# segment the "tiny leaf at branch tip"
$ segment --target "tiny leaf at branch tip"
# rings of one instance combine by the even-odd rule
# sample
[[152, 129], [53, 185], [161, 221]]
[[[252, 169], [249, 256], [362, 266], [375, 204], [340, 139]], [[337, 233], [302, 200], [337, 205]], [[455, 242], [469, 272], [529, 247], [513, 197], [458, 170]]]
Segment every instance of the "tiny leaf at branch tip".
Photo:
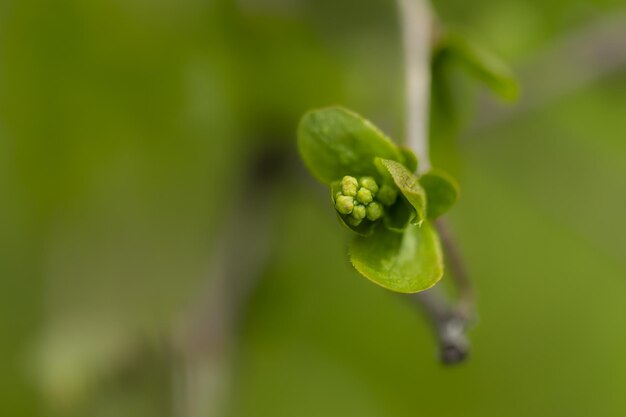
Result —
[[417, 177], [413, 174], [404, 166], [396, 161], [380, 159], [380, 163], [389, 173], [399, 190], [414, 209], [416, 215], [413, 220], [413, 223], [417, 225], [426, 217], [426, 194], [421, 186]]
[[410, 171], [414, 173], [417, 171], [418, 165], [418, 161], [417, 157], [413, 151], [409, 148], [405, 146], [400, 146], [399, 149], [403, 156], [403, 165]]
[[425, 290], [436, 284], [443, 275], [443, 263], [440, 245], [437, 233], [428, 222], [424, 222], [423, 227], [409, 226], [401, 233], [397, 233], [385, 228], [377, 228], [372, 236], [367, 238], [355, 237], [350, 244], [350, 256], [353, 266], [363, 275], [378, 285], [397, 292], [406, 293], [413, 293]]
[[371, 123], [356, 113], [341, 107], [329, 107], [305, 113], [298, 127], [298, 146], [299, 152], [306, 166], [317, 179], [326, 184], [335, 181], [350, 172], [358, 177], [365, 176], [377, 177], [378, 173], [371, 161], [376, 157], [399, 161], [403, 161], [403, 155], [395, 144], [383, 133]]
[[428, 204], [428, 219], [434, 219], [440, 216], [449, 210], [455, 204], [459, 197], [459, 188], [457, 182], [450, 176], [444, 172], [439, 170], [431, 170], [419, 178], [420, 183], [426, 192]]
[[504, 100], [509, 101], [513, 101], [517, 100], [520, 94], [520, 87], [517, 79], [512, 70], [498, 57], [490, 51], [475, 42], [466, 34], [460, 34], [449, 29], [448, 32], [444, 35], [436, 52], [438, 56], [458, 64], [465, 69], [468, 73], [484, 83], [494, 93]]
[[428, 219], [427, 210], [429, 192], [435, 204], [433, 214], [439, 214], [450, 207], [456, 188], [454, 181], [443, 175], [428, 172], [423, 185], [416, 173], [417, 159], [410, 149], [397, 147], [372, 124], [351, 111], [336, 106], [307, 113], [299, 125], [298, 142], [300, 153], [306, 165], [316, 178], [330, 186], [330, 197], [340, 223], [356, 234], [350, 245], [350, 260], [358, 272], [377, 284], [394, 291], [408, 293], [422, 291], [434, 285], [443, 276], [443, 261], [437, 232]]

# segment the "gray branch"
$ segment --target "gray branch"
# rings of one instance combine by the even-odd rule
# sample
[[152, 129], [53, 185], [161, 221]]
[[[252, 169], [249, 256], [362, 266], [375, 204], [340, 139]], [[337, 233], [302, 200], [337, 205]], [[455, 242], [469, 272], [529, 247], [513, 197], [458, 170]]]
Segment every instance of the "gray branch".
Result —
[[398, 0], [404, 50], [404, 57], [406, 70], [407, 132], [407, 144], [417, 156], [420, 163], [419, 168], [423, 173], [430, 168], [429, 155], [428, 137], [430, 106], [430, 93], [431, 73], [430, 69], [433, 19], [433, 14], [430, 4], [427, 0]]
[[[434, 15], [428, 0], [398, 0], [405, 55], [407, 99], [407, 143], [418, 157], [420, 173], [430, 170], [430, 163], [428, 147], [428, 135], [430, 111], [431, 55]], [[465, 334], [474, 314], [474, 299], [472, 285], [467, 275], [458, 249], [451, 233], [444, 221], [438, 221], [436, 225], [441, 237], [445, 256], [448, 260], [458, 292], [456, 305], [452, 306], [441, 286], [413, 295], [413, 299], [417, 301], [430, 319], [438, 340], [441, 361], [446, 364], [459, 363], [467, 357], [469, 350], [469, 342]]]
[[272, 228], [275, 217], [275, 181], [285, 158], [284, 153], [269, 149], [268, 153], [257, 156], [247, 177], [245, 185], [233, 203], [217, 237], [210, 268], [204, 288], [198, 292], [197, 300], [184, 315], [180, 326], [174, 330], [174, 349], [178, 360], [175, 364], [174, 415], [186, 417], [218, 417], [224, 415], [228, 402], [232, 371], [232, 353], [234, 349], [236, 334], [241, 318], [247, 307], [250, 295], [258, 282], [270, 255]]

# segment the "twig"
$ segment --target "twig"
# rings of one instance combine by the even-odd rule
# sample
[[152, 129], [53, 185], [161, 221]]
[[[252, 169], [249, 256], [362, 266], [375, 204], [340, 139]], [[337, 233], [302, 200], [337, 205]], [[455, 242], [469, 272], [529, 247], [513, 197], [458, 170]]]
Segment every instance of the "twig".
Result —
[[[231, 355], [240, 319], [248, 303], [249, 296], [259, 279], [269, 254], [271, 232], [274, 208], [272, 204], [275, 180], [284, 158], [283, 152], [269, 151], [256, 157], [256, 163], [249, 173], [243, 191], [234, 203], [217, 239], [212, 265], [204, 291], [200, 291], [197, 302], [183, 318], [181, 327], [175, 330], [175, 347], [179, 360], [175, 369], [175, 415], [187, 417], [219, 417], [225, 414], [232, 373]], [[254, 207], [249, 207], [248, 201], [254, 201]]]
[[413, 295], [414, 299], [418, 301], [425, 314], [429, 317], [438, 341], [439, 355], [441, 362], [445, 364], [455, 364], [461, 362], [468, 356], [470, 347], [466, 332], [469, 323], [460, 316], [454, 309], [450, 308], [449, 301], [439, 286]]
[[430, 70], [432, 35], [432, 26], [433, 14], [429, 2], [425, 0], [398, 0], [403, 37], [406, 72], [407, 106], [407, 144], [415, 153], [420, 161], [419, 168], [422, 173], [430, 169], [428, 139], [430, 103], [430, 89], [431, 75]]
[[457, 297], [458, 300], [456, 310], [460, 318], [467, 322], [474, 320], [475, 311], [475, 295], [473, 285], [468, 275], [459, 249], [448, 223], [443, 217], [436, 221], [436, 225], [446, 256], [447, 263], [451, 271], [458, 292]]
[[[430, 72], [433, 25], [434, 16], [428, 0], [398, 0], [402, 24], [405, 55], [407, 94], [407, 143], [417, 156], [419, 161], [419, 169], [421, 173], [430, 170], [430, 161], [428, 149], [428, 122], [430, 114], [430, 88], [431, 76]], [[452, 306], [446, 295], [440, 286], [414, 295], [413, 299], [418, 301], [430, 320], [438, 339], [441, 361], [446, 364], [458, 363], [465, 359], [469, 351], [469, 343], [465, 332], [474, 316], [474, 299], [473, 290], [464, 268], [460, 255], [450, 231], [443, 221], [438, 221], [436, 225], [442, 240], [444, 251], [448, 258], [458, 292], [458, 301], [456, 306]]]
[[475, 299], [473, 286], [467, 274], [456, 243], [447, 223], [444, 219], [439, 219], [436, 224], [442, 243], [447, 262], [452, 274], [453, 281], [457, 289], [457, 296], [456, 303], [452, 304], [449, 298], [440, 286], [413, 295], [429, 318], [438, 339], [440, 359], [444, 364], [453, 364], [461, 362], [468, 356], [470, 348], [467, 331], [475, 319]]

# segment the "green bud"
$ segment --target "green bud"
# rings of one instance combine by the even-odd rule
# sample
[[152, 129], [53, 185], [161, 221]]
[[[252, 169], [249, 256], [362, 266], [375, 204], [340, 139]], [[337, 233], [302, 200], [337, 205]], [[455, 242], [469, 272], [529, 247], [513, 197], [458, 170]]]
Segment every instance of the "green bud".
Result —
[[356, 219], [361, 220], [365, 218], [366, 216], [366, 207], [362, 205], [358, 204], [355, 204], [352, 213], [352, 217]]
[[358, 201], [364, 204], [369, 204], [373, 199], [372, 193], [369, 189], [365, 188], [360, 188], [357, 193], [357, 197], [356, 197]]
[[349, 176], [344, 176], [341, 182], [341, 187], [342, 193], [346, 196], [356, 197], [357, 194], [358, 182], [356, 178]]
[[386, 184], [383, 184], [378, 193], [376, 197], [382, 203], [387, 206], [393, 205], [397, 199], [398, 191], [392, 187]]
[[348, 223], [353, 226], [358, 226], [362, 221], [362, 219], [357, 219], [353, 217], [348, 217], [347, 220]]
[[366, 210], [367, 214], [367, 218], [372, 221], [378, 220], [383, 214], [383, 207], [380, 203], [376, 202], [372, 202], [367, 206]]
[[363, 187], [371, 191], [372, 195], [378, 192], [379, 188], [375, 180], [371, 177], [363, 177], [359, 179], [359, 184]]
[[338, 212], [342, 214], [349, 214], [353, 211], [354, 205], [354, 199], [353, 197], [341, 195], [337, 198], [335, 203], [335, 207]]

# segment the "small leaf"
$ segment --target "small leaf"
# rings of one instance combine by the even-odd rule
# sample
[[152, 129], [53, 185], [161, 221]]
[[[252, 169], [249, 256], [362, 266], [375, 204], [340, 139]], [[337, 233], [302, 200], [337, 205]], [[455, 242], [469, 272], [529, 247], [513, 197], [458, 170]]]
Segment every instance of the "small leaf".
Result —
[[414, 175], [404, 166], [398, 162], [379, 158], [375, 161], [377, 165], [381, 165], [386, 169], [396, 185], [407, 200], [415, 210], [416, 215], [412, 222], [419, 225], [425, 219], [426, 211], [426, 194], [420, 184], [418, 178]]
[[358, 237], [352, 240], [350, 247], [351, 262], [357, 271], [378, 285], [397, 292], [406, 293], [413, 293], [425, 290], [431, 287], [439, 281], [443, 275], [443, 267], [442, 254], [438, 235], [429, 222], [425, 222], [421, 227], [410, 225], [400, 234], [381, 227], [376, 230], [373, 236], [368, 238]]
[[399, 149], [403, 157], [403, 164], [407, 169], [413, 173], [417, 171], [418, 164], [418, 160], [416, 156], [411, 149], [405, 146], [400, 146]]
[[304, 115], [299, 125], [298, 132], [298, 145], [301, 156], [309, 170], [323, 183], [328, 184], [341, 178], [345, 175], [360, 176], [377, 176], [378, 172], [373, 164], [374, 157], [379, 157], [399, 161], [403, 158], [395, 144], [370, 122], [355, 113], [340, 107], [331, 107], [310, 112]]
[[399, 233], [403, 232], [415, 216], [415, 211], [411, 205], [407, 202], [405, 198], [401, 196], [393, 206], [387, 208], [385, 214], [383, 221], [386, 228], [395, 232]]
[[445, 52], [452, 58], [454, 58], [468, 70], [472, 74], [477, 78], [481, 79], [490, 89], [504, 99], [511, 101], [516, 100], [519, 95], [519, 86], [516, 78], [508, 66], [492, 53], [472, 42], [468, 40], [467, 36], [463, 36], [453, 33], [448, 33], [442, 42], [440, 49], [440, 53]]
[[426, 193], [428, 204], [427, 211], [429, 219], [434, 219], [445, 213], [455, 204], [458, 199], [459, 193], [459, 187], [455, 180], [447, 174], [441, 171], [430, 171], [420, 177], [419, 181]]
[[451, 51], [440, 51], [433, 56], [432, 69], [431, 96], [431, 107], [429, 123], [429, 134], [430, 156], [432, 165], [452, 167], [458, 166], [460, 157], [457, 140], [463, 126], [471, 120], [474, 100], [473, 89], [474, 80], [468, 80], [466, 74], [459, 74], [459, 68], [449, 56]]

